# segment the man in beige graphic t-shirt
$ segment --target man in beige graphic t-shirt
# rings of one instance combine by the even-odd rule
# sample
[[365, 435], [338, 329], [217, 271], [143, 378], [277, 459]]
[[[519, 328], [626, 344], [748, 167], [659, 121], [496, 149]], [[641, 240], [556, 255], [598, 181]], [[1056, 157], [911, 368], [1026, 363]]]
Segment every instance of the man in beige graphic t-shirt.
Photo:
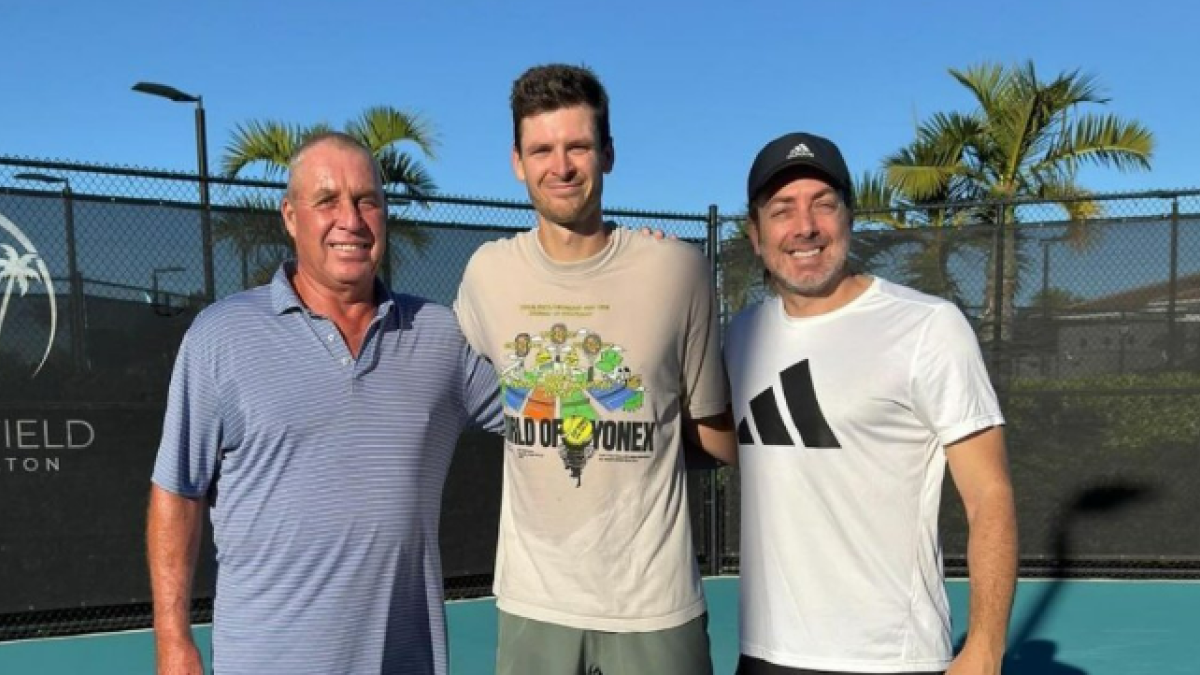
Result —
[[711, 672], [704, 599], [690, 530], [682, 444], [685, 435], [719, 460], [733, 463], [736, 453], [711, 284], [704, 258], [688, 244], [660, 241], [605, 226], [601, 217], [602, 183], [614, 160], [606, 92], [587, 68], [556, 65], [531, 68], [513, 84], [514, 172], [525, 184], [537, 213], [537, 229], [480, 248], [468, 265], [455, 307], [470, 345], [490, 359], [500, 375], [507, 416], [504, 483], [495, 584], [500, 612], [497, 672], [503, 675], [659, 674], [700, 675]]

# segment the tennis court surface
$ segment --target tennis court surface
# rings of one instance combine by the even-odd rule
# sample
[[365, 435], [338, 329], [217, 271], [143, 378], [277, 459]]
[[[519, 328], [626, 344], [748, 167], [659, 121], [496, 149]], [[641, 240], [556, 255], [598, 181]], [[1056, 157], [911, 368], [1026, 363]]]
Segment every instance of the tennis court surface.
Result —
[[[1010, 657], [1004, 673], [1015, 675], [1195, 675], [1200, 672], [1200, 583], [1193, 581], [1142, 581], [1030, 580], [1019, 584], [1011, 631]], [[0, 643], [0, 673], [6, 675], [136, 675], [153, 673], [153, 641], [149, 631], [128, 632]], [[492, 672], [495, 647], [495, 605], [491, 599], [447, 603], [451, 642], [451, 672], [455, 675], [480, 675]], [[719, 675], [731, 675], [737, 658], [738, 578], [716, 576], [705, 581], [710, 605], [710, 626], [715, 672]], [[957, 638], [961, 640], [967, 605], [967, 587], [964, 581], [950, 581], [949, 588]], [[207, 658], [209, 627], [196, 628]]]

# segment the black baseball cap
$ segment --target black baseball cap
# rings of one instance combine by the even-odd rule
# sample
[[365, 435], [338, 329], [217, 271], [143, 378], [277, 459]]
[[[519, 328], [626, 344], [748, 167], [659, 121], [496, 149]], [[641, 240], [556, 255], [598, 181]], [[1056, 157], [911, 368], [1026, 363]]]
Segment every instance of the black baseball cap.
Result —
[[748, 201], [752, 202], [761, 190], [777, 175], [783, 170], [794, 167], [808, 167], [824, 175], [830, 184], [841, 192], [848, 206], [853, 207], [854, 200], [852, 184], [848, 168], [838, 147], [826, 138], [808, 133], [796, 132], [787, 134], [773, 140], [763, 147], [755, 158], [748, 177]]

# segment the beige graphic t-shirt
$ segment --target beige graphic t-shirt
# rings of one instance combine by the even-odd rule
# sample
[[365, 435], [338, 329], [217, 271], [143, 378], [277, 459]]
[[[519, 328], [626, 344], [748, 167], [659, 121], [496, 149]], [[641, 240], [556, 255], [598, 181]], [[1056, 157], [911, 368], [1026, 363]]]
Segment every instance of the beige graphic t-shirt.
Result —
[[655, 239], [617, 228], [603, 252], [580, 263], [555, 263], [546, 256], [533, 231], [482, 246], [468, 264], [455, 306], [464, 333], [473, 347], [491, 360], [500, 375], [507, 420], [503, 493], [494, 588], [500, 609], [514, 615], [582, 629], [627, 632], [662, 630], [680, 625], [702, 614], [705, 608], [688, 517], [688, 499], [681, 445], [683, 413], [698, 419], [723, 412], [728, 404], [711, 284], [704, 257], [689, 244]]

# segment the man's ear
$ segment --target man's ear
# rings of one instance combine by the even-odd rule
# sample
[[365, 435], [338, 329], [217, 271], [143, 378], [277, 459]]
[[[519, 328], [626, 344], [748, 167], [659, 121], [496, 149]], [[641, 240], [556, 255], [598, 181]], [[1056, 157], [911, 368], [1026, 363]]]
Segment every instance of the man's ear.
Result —
[[525, 182], [526, 178], [524, 169], [521, 160], [521, 154], [519, 149], [515, 144], [512, 149], [511, 161], [513, 170], [515, 175], [520, 182]]
[[603, 173], [607, 174], [611, 172], [615, 163], [615, 146], [610, 138], [603, 151], [602, 166]]
[[748, 217], [746, 221], [746, 227], [745, 227], [748, 238], [756, 255], [761, 256], [759, 236], [759, 226], [754, 218]]
[[291, 202], [290, 197], [285, 196], [281, 203], [281, 213], [286, 230], [293, 240], [296, 238], [295, 207]]

